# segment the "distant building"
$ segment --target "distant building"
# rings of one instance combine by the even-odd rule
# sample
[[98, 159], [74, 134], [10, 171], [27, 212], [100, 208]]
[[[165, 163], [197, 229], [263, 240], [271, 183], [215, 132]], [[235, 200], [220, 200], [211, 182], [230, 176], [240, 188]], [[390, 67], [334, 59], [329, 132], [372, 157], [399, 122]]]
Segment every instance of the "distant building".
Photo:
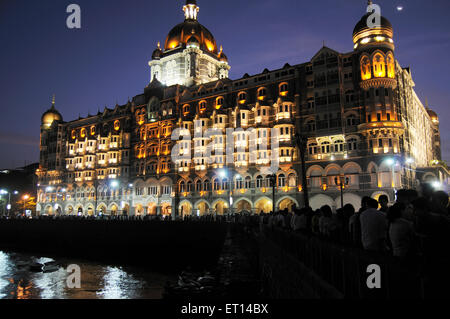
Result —
[[[251, 211], [258, 213], [272, 211], [272, 190], [268, 173], [262, 173], [260, 169], [269, 165], [273, 154], [278, 154], [279, 169], [276, 173], [275, 206], [280, 209], [303, 205], [303, 192], [309, 190], [310, 205], [314, 208], [327, 204], [337, 209], [341, 204], [339, 183], [345, 183], [344, 202], [359, 207], [362, 196], [388, 195], [391, 201], [395, 200], [395, 190], [403, 188], [418, 188], [425, 182], [443, 186], [448, 180], [449, 171], [441, 159], [438, 115], [421, 103], [415, 92], [411, 69], [402, 67], [395, 58], [394, 29], [384, 16], [380, 27], [372, 28], [367, 27], [368, 14], [363, 16], [353, 31], [353, 52], [341, 53], [326, 47], [321, 48], [310, 61], [292, 66], [287, 63], [283, 68], [233, 80], [228, 78], [228, 59], [210, 32], [197, 21], [199, 10], [196, 1], [188, 0], [184, 7], [185, 21], [170, 30], [163, 49], [159, 44], [152, 55], [150, 82], [143, 92], [124, 105], [66, 123], [53, 105], [42, 117], [38, 199], [38, 211], [42, 214], [85, 214], [178, 215]], [[227, 128], [255, 129], [255, 135], [236, 131], [233, 136], [232, 161], [226, 160], [225, 149]], [[192, 141], [173, 141], [170, 136], [177, 128], [187, 130], [194, 137]], [[193, 155], [189, 158], [173, 162], [171, 156], [174, 145]], [[299, 137], [305, 141], [305, 167], [307, 184], [303, 184]], [[269, 144], [268, 151], [249, 152], [249, 144]], [[211, 136], [195, 136], [196, 132], [205, 132], [209, 127], [218, 129]], [[271, 142], [272, 127], [278, 130], [278, 147]], [[211, 155], [204, 153], [209, 147]]]

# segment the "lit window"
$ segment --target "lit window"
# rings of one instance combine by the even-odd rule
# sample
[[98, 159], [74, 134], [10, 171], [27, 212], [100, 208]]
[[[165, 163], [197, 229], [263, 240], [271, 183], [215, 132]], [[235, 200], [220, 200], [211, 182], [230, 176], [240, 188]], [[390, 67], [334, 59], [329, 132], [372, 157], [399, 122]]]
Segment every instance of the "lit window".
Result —
[[376, 53], [374, 56], [373, 60], [373, 64], [374, 72], [375, 77], [385, 77], [386, 75], [385, 59], [383, 55], [380, 53]]
[[120, 121], [118, 120], [117, 119], [114, 123], [114, 130], [118, 131], [120, 128]]
[[370, 60], [367, 56], [363, 56], [361, 59], [361, 76], [362, 80], [366, 80], [371, 79], [372, 76], [371, 71], [371, 65]]
[[203, 113], [206, 109], [207, 105], [206, 101], [201, 101], [199, 104], [199, 109], [200, 113]]

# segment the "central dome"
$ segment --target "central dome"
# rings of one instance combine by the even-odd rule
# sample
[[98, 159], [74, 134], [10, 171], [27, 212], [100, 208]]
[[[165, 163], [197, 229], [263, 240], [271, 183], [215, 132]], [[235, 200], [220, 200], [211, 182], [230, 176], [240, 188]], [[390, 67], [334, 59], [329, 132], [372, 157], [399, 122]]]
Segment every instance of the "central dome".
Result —
[[206, 51], [213, 53], [217, 55], [218, 53], [217, 45], [215, 39], [210, 31], [196, 20], [190, 19], [186, 19], [184, 22], [179, 24], [172, 29], [169, 33], [166, 39], [165, 44], [165, 50], [171, 50], [177, 48], [181, 46], [186, 46], [188, 41], [191, 37], [195, 37], [200, 45], [200, 48]]
[[[362, 32], [366, 31], [370, 29], [367, 22], [370, 17], [371, 17], [372, 13], [366, 13], [356, 25], [354, 29], [353, 34], [354, 37]], [[380, 28], [381, 28], [389, 30], [393, 33], [393, 29], [392, 25], [389, 20], [382, 16], [381, 15], [380, 23], [381, 21]]]

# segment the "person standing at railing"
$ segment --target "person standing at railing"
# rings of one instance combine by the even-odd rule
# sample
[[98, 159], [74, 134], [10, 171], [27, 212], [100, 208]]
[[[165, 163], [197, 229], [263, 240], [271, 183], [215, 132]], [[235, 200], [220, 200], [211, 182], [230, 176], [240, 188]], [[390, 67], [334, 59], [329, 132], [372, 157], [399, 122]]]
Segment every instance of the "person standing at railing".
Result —
[[361, 224], [360, 217], [361, 213], [368, 209], [368, 202], [371, 198], [366, 196], [362, 198], [361, 202], [361, 206], [360, 210], [356, 212], [351, 216], [350, 215], [349, 224], [349, 230], [350, 232], [353, 245], [359, 248], [362, 247], [362, 242], [361, 237], [362, 239], [361, 230]]
[[320, 221], [321, 214], [321, 210], [316, 210], [313, 214], [311, 221], [311, 229], [312, 233], [317, 235], [320, 234], [319, 219]]
[[326, 205], [321, 207], [321, 215], [322, 215], [319, 220], [319, 230], [321, 235], [325, 237], [330, 237], [330, 236], [334, 229], [334, 225], [332, 217], [332, 211], [330, 206]]
[[389, 197], [388, 199], [387, 195], [381, 195], [378, 200], [380, 207], [379, 211], [380, 210], [382, 212], [387, 213], [389, 209]]
[[392, 252], [394, 257], [398, 257], [402, 260], [412, 257], [413, 252], [414, 238], [414, 232], [413, 223], [408, 220], [404, 218], [405, 205], [401, 203], [396, 203], [389, 209], [387, 215], [387, 219], [389, 223], [389, 237], [392, 247]]
[[387, 238], [387, 222], [386, 215], [382, 212], [378, 211], [379, 202], [371, 198], [368, 202], [368, 209], [361, 213], [360, 217], [361, 225], [361, 239], [364, 250], [375, 251], [386, 251], [387, 249], [386, 236]]

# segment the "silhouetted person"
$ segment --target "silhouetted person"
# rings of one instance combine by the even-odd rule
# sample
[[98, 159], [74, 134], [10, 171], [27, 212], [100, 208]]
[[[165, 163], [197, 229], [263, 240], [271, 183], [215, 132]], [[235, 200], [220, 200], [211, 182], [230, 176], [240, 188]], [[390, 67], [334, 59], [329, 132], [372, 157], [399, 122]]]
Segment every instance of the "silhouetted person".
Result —
[[382, 212], [378, 211], [379, 202], [374, 199], [370, 199], [368, 202], [368, 209], [361, 213], [360, 217], [361, 225], [361, 239], [364, 250], [377, 251], [384, 251], [387, 249], [386, 242], [387, 228], [387, 224], [386, 215]]
[[384, 195], [381, 195], [379, 198], [378, 203], [379, 201], [380, 208], [379, 210], [385, 213], [387, 213], [389, 208], [389, 201], [388, 196]]
[[334, 229], [334, 224], [332, 218], [332, 210], [330, 206], [326, 205], [325, 205], [320, 208], [321, 213], [321, 217], [319, 219], [319, 230], [322, 236], [329, 237]]
[[366, 196], [362, 198], [361, 203], [361, 207], [358, 212], [356, 212], [350, 217], [349, 222], [349, 229], [351, 237], [352, 242], [355, 246], [360, 247], [362, 247], [362, 243], [361, 238], [362, 240], [361, 229], [361, 224], [360, 219], [361, 213], [368, 209], [368, 203], [371, 199], [370, 197]]
[[414, 249], [414, 232], [413, 223], [402, 216], [405, 210], [405, 205], [402, 203], [396, 203], [389, 209], [387, 215], [387, 219], [389, 223], [389, 238], [392, 248], [392, 252], [393, 256], [398, 257], [402, 259], [411, 258]]
[[448, 216], [449, 197], [448, 194], [443, 191], [438, 191], [433, 193], [432, 198], [432, 209], [434, 213], [439, 214], [444, 216]]

